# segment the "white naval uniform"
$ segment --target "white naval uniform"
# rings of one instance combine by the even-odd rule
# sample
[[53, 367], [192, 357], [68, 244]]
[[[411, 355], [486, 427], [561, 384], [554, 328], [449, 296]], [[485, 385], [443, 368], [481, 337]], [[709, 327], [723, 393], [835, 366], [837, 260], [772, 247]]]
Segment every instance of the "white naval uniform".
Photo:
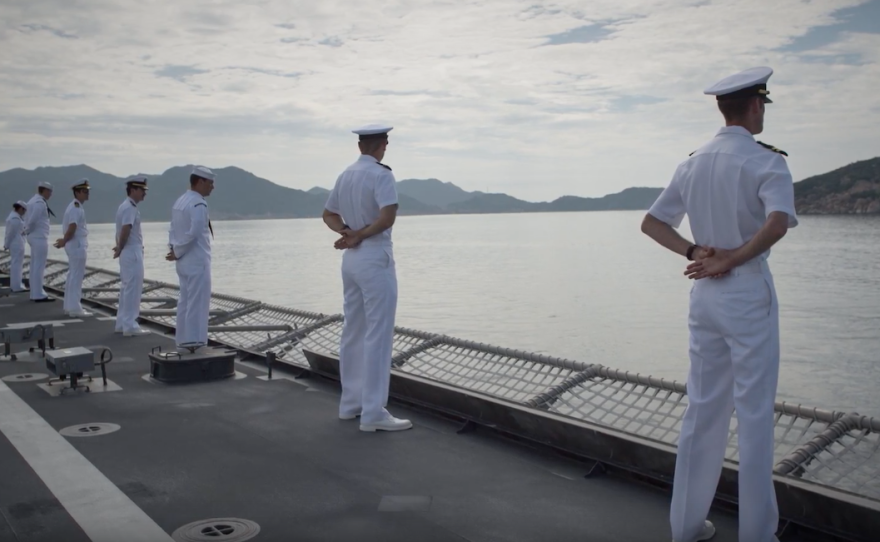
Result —
[[83, 203], [73, 199], [66, 209], [62, 221], [62, 235], [65, 235], [70, 224], [76, 224], [76, 229], [72, 238], [63, 246], [68, 258], [68, 270], [65, 287], [64, 300], [64, 311], [69, 314], [75, 315], [84, 313], [81, 303], [82, 285], [86, 266], [88, 242], [88, 231]]
[[208, 325], [211, 295], [211, 235], [207, 203], [203, 196], [193, 190], [189, 190], [177, 199], [173, 206], [169, 242], [176, 257], [176, 270], [179, 278], [180, 294], [178, 302], [176, 324], [176, 342], [178, 346], [187, 343], [195, 343], [208, 344]]
[[[392, 345], [398, 292], [390, 229], [364, 240], [360, 246], [344, 251], [341, 271], [344, 291], [344, 323], [340, 347], [340, 373], [342, 388], [339, 416], [348, 416], [361, 413], [361, 424], [374, 424], [390, 417], [385, 408], [388, 397], [392, 352]], [[325, 208], [331, 212], [339, 214], [350, 228], [358, 231], [379, 219], [380, 208], [398, 203], [395, 181], [392, 172], [370, 155], [361, 155], [358, 160], [341, 174], [329, 196]]]
[[30, 247], [31, 257], [28, 277], [30, 290], [29, 299], [34, 300], [48, 298], [47, 294], [43, 288], [44, 273], [48, 254], [48, 239], [50, 231], [49, 212], [48, 202], [40, 195], [36, 193], [27, 203], [27, 209], [24, 219], [27, 242]]
[[130, 225], [131, 227], [126, 243], [119, 256], [120, 277], [121, 281], [119, 302], [115, 327], [116, 332], [135, 332], [140, 329], [137, 320], [139, 316], [144, 276], [144, 254], [140, 215], [137, 204], [128, 196], [118, 208], [115, 219], [117, 246], [124, 226]]
[[11, 258], [10, 267], [10, 288], [14, 291], [21, 291], [25, 290], [22, 279], [22, 271], [25, 252], [25, 228], [23, 218], [14, 209], [7, 218], [5, 222], [5, 231], [4, 248], [9, 250]]
[[[738, 423], [739, 465], [739, 542], [772, 542], [779, 517], [772, 478], [774, 439], [774, 404], [777, 387], [780, 350], [777, 296], [767, 261], [768, 252], [735, 269], [726, 278], [697, 280], [691, 289], [689, 319], [690, 343], [690, 369], [687, 383], [688, 405], [683, 419], [677, 457], [670, 517], [674, 540], [682, 542], [694, 541], [704, 524], [717, 487], [726, 446], [731, 416], [735, 407]], [[722, 128], [715, 137], [679, 166], [672, 180], [649, 210], [649, 214], [676, 228], [687, 213], [696, 245], [733, 250], [745, 244], [759, 231], [772, 211], [788, 213], [789, 228], [797, 225], [792, 178], [783, 156], [760, 145], [745, 128], [734, 126]]]

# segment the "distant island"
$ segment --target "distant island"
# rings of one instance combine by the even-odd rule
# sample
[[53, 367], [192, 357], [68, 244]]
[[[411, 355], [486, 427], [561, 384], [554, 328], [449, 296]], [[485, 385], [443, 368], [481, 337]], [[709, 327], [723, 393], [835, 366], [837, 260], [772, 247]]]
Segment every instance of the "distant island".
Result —
[[[598, 198], [587, 198], [568, 195], [549, 202], [529, 202], [501, 193], [469, 192], [451, 183], [433, 179], [406, 179], [397, 182], [401, 215], [606, 211], [617, 210], [647, 210], [663, 189], [654, 187], [634, 187]], [[214, 169], [222, 181], [221, 187], [210, 197], [211, 217], [216, 220], [311, 218], [320, 217], [329, 189], [317, 186], [306, 191], [281, 186], [236, 167]], [[107, 174], [85, 165], [57, 167], [41, 167], [31, 170], [18, 168], [0, 172], [0, 209], [9, 209], [16, 199], [27, 200], [32, 196], [39, 181], [48, 181], [57, 187], [50, 204], [59, 220], [70, 198], [66, 190], [77, 179], [88, 178], [92, 187], [88, 213], [89, 223], [112, 223], [124, 193], [124, 179]], [[854, 163], [825, 174], [809, 178], [795, 184], [796, 207], [800, 214], [857, 214], [880, 213], [880, 157]], [[149, 175], [149, 197], [141, 212], [143, 221], [169, 221], [171, 206], [186, 185], [192, 165], [172, 167], [160, 175]]]

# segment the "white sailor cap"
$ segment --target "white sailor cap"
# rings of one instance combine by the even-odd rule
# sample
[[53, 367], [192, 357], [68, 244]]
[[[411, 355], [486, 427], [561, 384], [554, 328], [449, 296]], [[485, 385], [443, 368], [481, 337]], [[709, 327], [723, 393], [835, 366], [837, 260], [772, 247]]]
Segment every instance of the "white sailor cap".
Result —
[[352, 133], [358, 134], [361, 141], [371, 139], [381, 139], [387, 137], [387, 133], [391, 131], [394, 127], [382, 124], [370, 124], [353, 130]]
[[202, 166], [195, 166], [191, 174], [196, 176], [207, 180], [214, 181], [216, 176], [209, 168]]
[[126, 185], [131, 187], [138, 188], [142, 188], [145, 190], [147, 190], [148, 177], [146, 175], [142, 175], [138, 174], [129, 176], [126, 180]]
[[45, 181], [42, 181], [38, 183], [38, 188], [43, 188], [47, 189], [52, 190], [53, 188], [51, 184]]
[[773, 72], [772, 68], [766, 67], [754, 67], [726, 77], [704, 90], [704, 94], [715, 95], [718, 101], [744, 98], [754, 96], [762, 96], [765, 103], [774, 103], [767, 96], [769, 92], [766, 84]]
[[27, 206], [26, 202], [22, 201], [23, 200], [18, 200], [13, 204], [14, 208], [16, 206], [18, 206], [26, 210], [27, 210]]

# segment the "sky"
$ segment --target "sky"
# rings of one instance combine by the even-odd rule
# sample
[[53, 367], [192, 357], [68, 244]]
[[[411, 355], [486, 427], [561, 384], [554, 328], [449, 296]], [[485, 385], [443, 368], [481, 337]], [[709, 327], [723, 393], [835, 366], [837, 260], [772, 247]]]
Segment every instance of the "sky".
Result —
[[0, 170], [84, 164], [114, 175], [157, 174], [176, 165], [236, 166], [277, 183], [296, 188], [331, 187], [339, 173], [358, 157], [354, 127], [379, 122], [394, 126], [385, 160], [398, 179], [435, 178], [472, 190], [503, 192], [532, 201], [552, 200], [562, 195], [596, 197], [634, 186], [665, 186], [676, 166], [724, 125], [714, 99], [702, 91], [723, 77], [753, 66], [772, 66], [765, 131], [756, 138], [785, 150], [795, 181], [880, 154], [880, 0], [608, 0], [539, 2], [535, 0], [397, 0], [370, 2], [327, 0], [6, 0], [0, 4]]

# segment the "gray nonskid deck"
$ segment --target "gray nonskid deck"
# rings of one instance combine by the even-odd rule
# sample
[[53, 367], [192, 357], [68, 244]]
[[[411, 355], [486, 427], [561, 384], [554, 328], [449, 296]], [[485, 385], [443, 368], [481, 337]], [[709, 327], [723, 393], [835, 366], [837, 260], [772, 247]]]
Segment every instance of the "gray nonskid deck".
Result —
[[[174, 387], [144, 380], [149, 368], [146, 354], [152, 346], [172, 347], [172, 341], [160, 334], [126, 339], [112, 333], [113, 322], [92, 317], [56, 328], [57, 345], [102, 344], [111, 348], [116, 359], [107, 366], [109, 379], [123, 388], [119, 391], [52, 397], [35, 383], [9, 383], [9, 387], [55, 429], [92, 422], [118, 423], [120, 431], [87, 438], [67, 438], [76, 449], [169, 535], [185, 524], [202, 519], [230, 517], [255, 521], [261, 529], [255, 540], [450, 541], [647, 541], [669, 540], [667, 493], [610, 476], [585, 479], [586, 465], [518, 446], [487, 432], [457, 433], [455, 423], [392, 405], [394, 413], [414, 419], [414, 430], [395, 434], [359, 432], [357, 422], [337, 420], [338, 388], [332, 383], [316, 378], [294, 382], [277, 371], [272, 382], [258, 379], [266, 373], [242, 362], [236, 366], [244, 379]], [[0, 441], [0, 508], [3, 512], [0, 540], [89, 540], [4, 436]], [[61, 303], [34, 304], [17, 294], [3, 302], [14, 306], [0, 309], [0, 324], [64, 319]], [[736, 518], [727, 512], [713, 512], [720, 542], [736, 540]], [[36, 363], [0, 361], [0, 376], [46, 370]]]

